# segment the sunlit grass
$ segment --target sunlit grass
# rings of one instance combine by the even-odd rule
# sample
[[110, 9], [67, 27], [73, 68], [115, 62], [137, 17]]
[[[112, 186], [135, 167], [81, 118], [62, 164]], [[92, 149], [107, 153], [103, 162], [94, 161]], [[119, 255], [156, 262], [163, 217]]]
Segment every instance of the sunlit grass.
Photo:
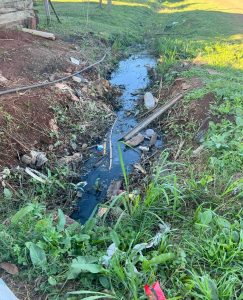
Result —
[[62, 23], [58, 23], [54, 15], [52, 15], [52, 19], [50, 24], [47, 28], [46, 22], [44, 8], [40, 1], [37, 7], [40, 21], [39, 27], [43, 29], [47, 30], [67, 36], [70, 35], [80, 35], [88, 33], [91, 33], [106, 40], [113, 41], [122, 36], [121, 43], [127, 44], [133, 41], [141, 39], [143, 35], [143, 29], [146, 24], [151, 18], [153, 11], [148, 4], [153, 2], [138, 1], [114, 1], [111, 9], [108, 8], [106, 1], [103, 1], [102, 9], [99, 6], [98, 0], [87, 1], [79, 0], [69, 1], [65, 0], [55, 1], [53, 3]]
[[225, 43], [218, 43], [216, 44], [212, 47], [206, 47], [203, 55], [199, 55], [195, 60], [195, 62], [206, 63], [210, 65], [210, 66], [223, 67], [231, 67], [231, 68], [243, 70], [243, 44], [229, 44]]
[[[112, 1], [112, 4], [116, 6], [122, 6], [139, 7], [151, 7], [148, 4], [141, 2], [122, 1], [121, 1]], [[99, 1], [97, 0], [88, 0], [90, 1], [84, 0], [53, 0], [53, 2], [70, 3], [97, 3], [98, 5]], [[106, 1], [103, 1], [103, 4], [106, 4]]]
[[175, 2], [167, 1], [163, 2], [163, 8], [158, 12], [163, 13], [170, 13], [190, 11], [196, 10], [211, 11], [218, 11], [232, 13], [243, 13], [243, 1], [239, 0], [232, 1], [228, 0], [206, 0], [200, 1], [188, 0], [184, 0], [182, 1]]

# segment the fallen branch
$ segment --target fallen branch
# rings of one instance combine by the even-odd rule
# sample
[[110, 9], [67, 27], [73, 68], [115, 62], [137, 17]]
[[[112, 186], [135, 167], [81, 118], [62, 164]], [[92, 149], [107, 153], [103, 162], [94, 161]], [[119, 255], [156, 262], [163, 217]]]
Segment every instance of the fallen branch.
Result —
[[47, 39], [54, 40], [56, 39], [55, 35], [52, 33], [40, 31], [31, 29], [23, 28], [22, 27], [22, 31], [33, 35], [42, 37]]
[[163, 113], [167, 111], [170, 107], [180, 100], [184, 95], [183, 94], [179, 94], [174, 98], [161, 107], [157, 109], [149, 116], [142, 121], [134, 128], [122, 138], [120, 139], [126, 141], [130, 139], [136, 134], [147, 126], [153, 121], [157, 118]]

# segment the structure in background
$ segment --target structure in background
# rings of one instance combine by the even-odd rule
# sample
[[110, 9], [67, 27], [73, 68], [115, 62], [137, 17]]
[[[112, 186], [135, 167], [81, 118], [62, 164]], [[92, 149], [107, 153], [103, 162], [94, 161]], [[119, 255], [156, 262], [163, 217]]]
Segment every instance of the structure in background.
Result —
[[21, 25], [30, 28], [35, 29], [36, 27], [37, 22], [37, 18], [35, 13], [33, 9], [33, 0], [0, 0], [0, 27], [11, 27]]

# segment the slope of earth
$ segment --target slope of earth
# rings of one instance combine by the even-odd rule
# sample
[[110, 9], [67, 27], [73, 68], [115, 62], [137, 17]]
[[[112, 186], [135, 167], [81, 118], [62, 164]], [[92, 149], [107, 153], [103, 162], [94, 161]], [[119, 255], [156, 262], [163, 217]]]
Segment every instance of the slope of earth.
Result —
[[[71, 79], [68, 83], [62, 83], [18, 93], [8, 94], [0, 96], [0, 123], [1, 127], [0, 166], [15, 166], [23, 155], [33, 150], [48, 152], [51, 148], [51, 153], [58, 153], [62, 157], [65, 151], [71, 155], [74, 151], [70, 145], [70, 141], [77, 142], [81, 145], [85, 143], [91, 144], [95, 140], [104, 132], [109, 122], [108, 118], [97, 131], [94, 127], [92, 132], [88, 129], [97, 121], [96, 117], [100, 120], [103, 113], [111, 112], [109, 105], [100, 100], [105, 99], [105, 90], [103, 95], [102, 86], [99, 94], [95, 89], [103, 85], [102, 79], [98, 81], [98, 74], [94, 69], [85, 73], [82, 83], [77, 83]], [[89, 58], [86, 53], [81, 52], [78, 46], [58, 40], [50, 41], [17, 31], [2, 32], [0, 34], [1, 43], [0, 50], [1, 90], [48, 81], [52, 81], [70, 74], [89, 65]], [[74, 57], [80, 61], [79, 67], [71, 62], [69, 57]], [[92, 108], [94, 101], [97, 108]], [[100, 116], [95, 112], [99, 111]], [[89, 89], [93, 89], [92, 94]], [[78, 152], [79, 148], [74, 150]]]

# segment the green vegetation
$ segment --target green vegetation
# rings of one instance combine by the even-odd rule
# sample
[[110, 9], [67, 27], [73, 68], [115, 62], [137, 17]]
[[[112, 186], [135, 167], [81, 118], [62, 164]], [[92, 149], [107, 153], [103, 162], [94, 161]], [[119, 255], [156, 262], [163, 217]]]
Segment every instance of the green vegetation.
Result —
[[[55, 1], [53, 3], [62, 21], [62, 24], [58, 23], [53, 14], [51, 25], [47, 29], [67, 37], [82, 37], [82, 46], [93, 40], [99, 40], [111, 43], [114, 49], [130, 45], [135, 42], [142, 42], [144, 28], [148, 26], [150, 21], [154, 14], [150, 6], [151, 5], [150, 1], [139, 1], [139, 3], [131, 1], [115, 1], [111, 11], [104, 4], [100, 10], [98, 1]], [[46, 28], [46, 24], [44, 10], [42, 3], [38, 3], [36, 7], [39, 12], [40, 21], [39, 28]], [[94, 48], [100, 45], [93, 44]]]
[[[213, 179], [205, 174], [196, 181], [194, 176], [184, 182], [178, 182], [185, 171], [186, 165], [170, 163], [166, 151], [158, 163], [144, 197], [138, 196], [131, 201], [131, 197], [127, 192], [114, 200], [103, 218], [95, 217], [83, 226], [76, 223], [69, 225], [65, 216], [60, 209], [55, 213], [48, 213], [42, 204], [30, 203], [12, 216], [7, 225], [1, 225], [1, 260], [14, 262], [23, 266], [22, 272], [31, 280], [41, 275], [39, 290], [49, 294], [51, 299], [55, 299], [62, 294], [61, 290], [72, 281], [78, 295], [83, 293], [88, 296], [84, 291], [100, 291], [107, 290], [106, 294], [111, 295], [115, 299], [143, 299], [143, 285], [159, 279], [169, 299], [181, 299], [195, 296], [199, 299], [240, 299], [242, 259], [242, 224], [240, 213], [228, 212], [228, 217], [222, 217], [219, 210], [225, 197], [229, 198], [227, 202], [238, 202], [243, 193], [236, 190], [242, 186], [242, 181], [237, 180], [227, 185], [222, 194], [214, 194], [214, 200], [209, 192]], [[112, 208], [119, 205], [123, 207], [122, 214], [117, 218], [107, 219]], [[68, 298], [76, 299], [73, 291]], [[84, 298], [77, 295], [78, 299]]]
[[[84, 35], [91, 31], [97, 36], [104, 37], [112, 44], [117, 43], [117, 35], [122, 46], [143, 40], [144, 35], [149, 45], [159, 58], [158, 70], [163, 77], [164, 84], [169, 86], [176, 77], [199, 78], [203, 85], [190, 91], [184, 99], [182, 117], [193, 101], [199, 101], [210, 92], [216, 96], [207, 113], [212, 119], [202, 141], [204, 149], [197, 158], [192, 158], [192, 150], [196, 147], [193, 138], [200, 124], [192, 118], [188, 124], [178, 123], [177, 116], [171, 115], [171, 122], [168, 129], [174, 141], [174, 147], [178, 147], [178, 139], [186, 140], [177, 162], [170, 162], [171, 151], [164, 151], [158, 159], [140, 192], [130, 190], [128, 177], [120, 157], [127, 190], [104, 207], [108, 209], [103, 217], [94, 217], [84, 225], [74, 223], [70, 225], [62, 210], [48, 211], [45, 206], [45, 199], [50, 198], [56, 199], [66, 189], [70, 190], [70, 185], [64, 182], [64, 172], [49, 173], [50, 186], [32, 182], [32, 193], [23, 190], [16, 193], [5, 187], [1, 210], [1, 221], [8, 217], [8, 221], [0, 225], [0, 245], [1, 261], [10, 261], [21, 266], [21, 276], [30, 280], [39, 280], [38, 291], [49, 295], [49, 299], [63, 299], [64, 295], [69, 299], [146, 299], [143, 289], [144, 284], [152, 284], [158, 279], [168, 299], [242, 300], [243, 236], [242, 204], [243, 194], [243, 95], [242, 91], [243, 79], [242, 14], [243, 6], [238, 0], [233, 4], [226, 0], [208, 0], [204, 1], [190, 0], [172, 0], [160, 3], [153, 1], [117, 1], [109, 12], [105, 6], [100, 10], [96, 3], [54, 2], [63, 22], [60, 27], [54, 20], [49, 29], [58, 33]], [[26, 204], [14, 214], [6, 205], [10, 200]], [[181, 64], [186, 62], [191, 67], [186, 69], [180, 69]], [[41, 26], [44, 26], [43, 12], [40, 12]], [[113, 213], [118, 206], [121, 210], [119, 215]], [[5, 172], [6, 181], [9, 175]]]

